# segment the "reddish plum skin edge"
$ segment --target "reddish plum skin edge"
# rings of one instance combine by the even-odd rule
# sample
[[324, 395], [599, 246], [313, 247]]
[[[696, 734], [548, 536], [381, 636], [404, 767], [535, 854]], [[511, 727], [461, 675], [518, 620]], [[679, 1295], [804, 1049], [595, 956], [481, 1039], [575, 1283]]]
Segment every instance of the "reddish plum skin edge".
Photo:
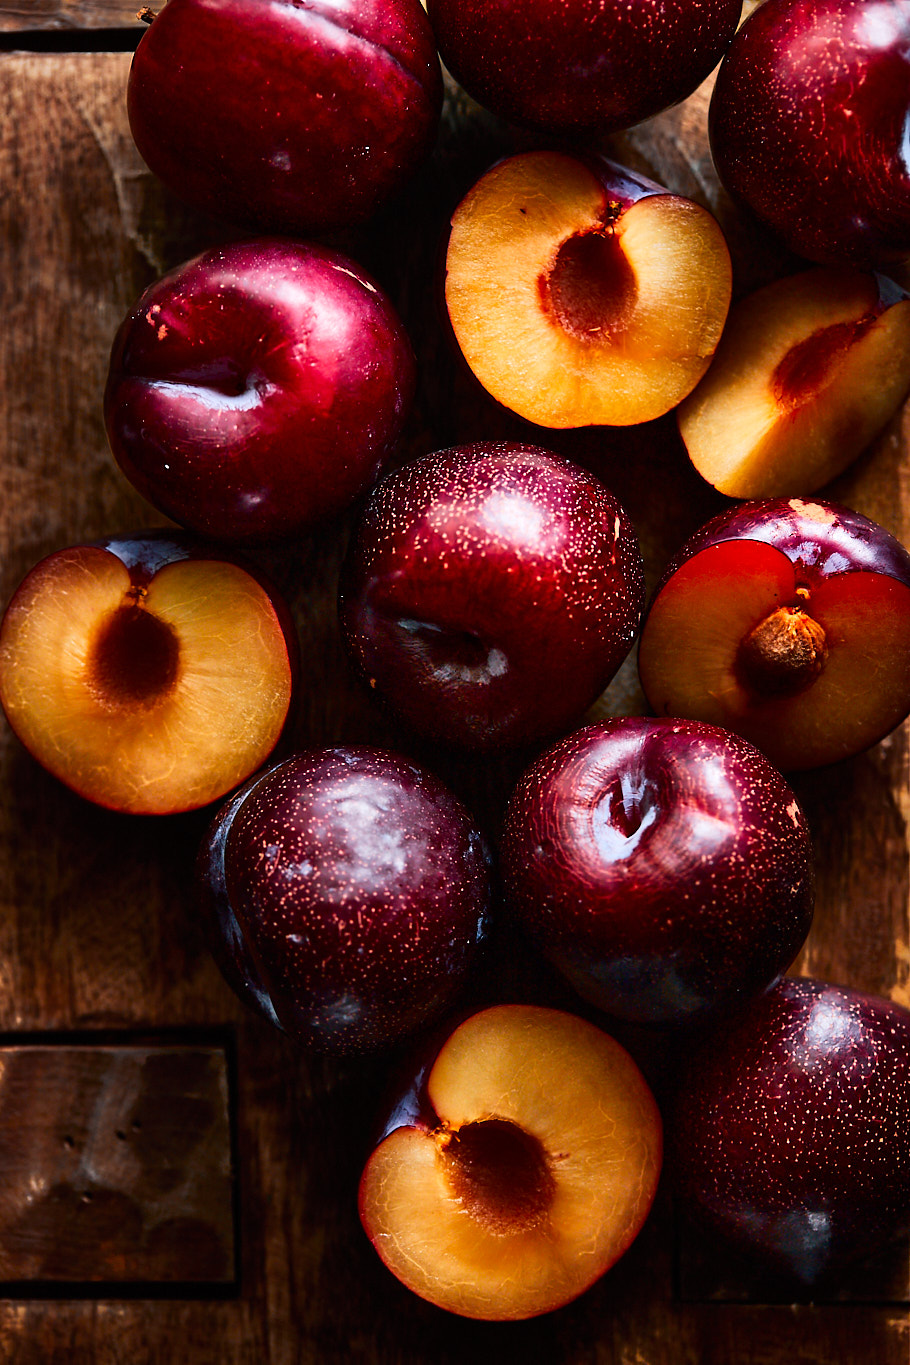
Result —
[[332, 1053], [362, 1053], [387, 1047], [444, 1012], [456, 1000], [485, 937], [490, 903], [490, 856], [483, 839], [461, 804], [433, 774], [390, 752], [362, 747], [340, 747], [297, 754], [249, 783], [217, 815], [202, 846], [197, 864], [197, 902], [218, 962], [236, 992], [299, 1043]]
[[530, 765], [509, 802], [502, 837], [503, 880], [511, 911], [584, 998], [616, 1017], [647, 1024], [699, 1024], [735, 1007], [769, 985], [790, 965], [810, 930], [814, 897], [813, 849], [806, 820], [788, 783], [752, 745], [714, 726], [688, 721], [624, 718], [589, 726], [565, 738]]
[[753, 540], [769, 544], [797, 565], [809, 571], [815, 581], [849, 572], [866, 572], [886, 575], [910, 587], [910, 552], [888, 531], [862, 514], [839, 504], [814, 499], [777, 498], [740, 503], [712, 518], [690, 537], [667, 565], [654, 594], [654, 599], [683, 564], [705, 549], [730, 540]]
[[808, 978], [786, 978], [706, 1041], [686, 1063], [667, 1126], [673, 1138], [670, 1166], [679, 1199], [696, 1219], [735, 1243], [770, 1270], [807, 1285], [818, 1284], [910, 1227], [910, 1012], [885, 999]]
[[408, 337], [389, 300], [362, 269], [342, 254], [317, 246], [266, 238], [233, 244], [201, 254], [155, 282], [129, 311], [114, 340], [104, 400], [105, 420], [112, 451], [128, 479], [164, 514], [200, 533], [231, 541], [289, 537], [341, 512], [373, 481], [401, 432], [414, 396], [415, 362]]
[[583, 469], [535, 446], [504, 442], [457, 447], [419, 459], [383, 479], [368, 498], [342, 571], [339, 618], [355, 668], [402, 721], [442, 743], [479, 751], [501, 750], [556, 733], [576, 720], [607, 685], [634, 644], [644, 599], [643, 569], [637, 539], [626, 513], [607, 489]]
[[910, 256], [910, 169], [905, 148], [910, 115], [910, 3], [897, 0], [766, 0], [741, 27], [720, 69], [710, 109], [710, 140], [715, 163], [724, 186], [801, 256], [826, 264], [886, 265]]
[[418, 0], [363, 0], [345, 8], [328, 2], [303, 6], [287, 0], [251, 5], [248, 0], [167, 0], [140, 41], [132, 63], [127, 94], [130, 127], [138, 149], [152, 171], [187, 203], [225, 220], [259, 230], [297, 235], [342, 228], [366, 219], [417, 170], [432, 149], [442, 105], [442, 75], [429, 26]]
[[555, 131], [581, 133], [626, 128], [687, 97], [718, 63], [733, 36], [741, 11], [741, 0], [576, 0], [554, 6], [546, 0], [428, 0], [427, 9], [445, 65], [475, 99], [507, 120]]

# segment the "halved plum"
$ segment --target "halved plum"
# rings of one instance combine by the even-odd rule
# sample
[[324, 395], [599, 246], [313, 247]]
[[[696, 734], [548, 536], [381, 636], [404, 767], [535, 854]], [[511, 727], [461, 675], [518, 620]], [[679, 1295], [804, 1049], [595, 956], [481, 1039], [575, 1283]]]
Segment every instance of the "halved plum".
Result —
[[830, 763], [865, 750], [893, 730], [910, 712], [910, 554], [885, 528], [856, 512], [832, 503], [776, 499], [744, 504], [712, 520], [691, 538], [668, 566], [651, 605], [640, 643], [639, 670], [646, 697], [655, 714], [708, 721], [744, 735], [783, 770], [805, 769]]

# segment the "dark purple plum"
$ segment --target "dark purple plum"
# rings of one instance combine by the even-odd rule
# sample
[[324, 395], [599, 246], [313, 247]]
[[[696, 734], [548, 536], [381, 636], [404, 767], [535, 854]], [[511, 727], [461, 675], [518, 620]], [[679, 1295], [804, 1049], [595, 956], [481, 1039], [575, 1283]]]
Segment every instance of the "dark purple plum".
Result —
[[583, 998], [615, 1016], [649, 1024], [700, 1023], [738, 1005], [773, 982], [793, 960], [810, 928], [814, 895], [812, 848], [806, 820], [789, 785], [755, 747], [717, 727], [686, 721], [622, 718], [588, 726], [560, 741], [530, 766], [509, 801], [502, 837], [502, 871], [507, 898], [516, 917]]
[[357, 670], [405, 723], [433, 739], [483, 752], [515, 746], [556, 733], [576, 720], [607, 685], [633, 645], [643, 603], [644, 581], [638, 541], [624, 509], [603, 485], [580, 467], [535, 446], [504, 442], [457, 447], [421, 458], [385, 477], [368, 498], [342, 573], [340, 616], [346, 641]]
[[885, 999], [815, 980], [786, 978], [709, 1038], [687, 1061], [667, 1131], [672, 1140], [674, 1180], [684, 1207], [700, 1222], [746, 1249], [764, 1267], [811, 1286], [838, 1274], [852, 1259], [870, 1253], [910, 1227], [910, 1012]]
[[104, 401], [105, 419], [112, 450], [127, 477], [162, 513], [203, 534], [233, 540], [290, 536], [341, 512], [372, 482], [401, 431], [413, 396], [415, 368], [411, 346], [393, 307], [374, 281], [345, 255], [319, 247], [278, 239], [258, 239], [216, 248], [188, 261], [153, 284], [131, 309], [115, 337]]
[[192, 207], [253, 229], [297, 235], [345, 227], [369, 217], [422, 163], [432, 148], [441, 109], [442, 79], [431, 32], [419, 0], [328, 0], [304, 5], [295, 0], [250, 4], [248, 0], [167, 0], [136, 48], [126, 93], [130, 125], [138, 149], [153, 172]]
[[576, 133], [624, 129], [687, 97], [718, 63], [733, 36], [740, 17], [742, 0], [565, 0], [556, 7], [546, 0], [428, 0], [427, 9], [444, 63], [475, 100], [508, 120], [553, 131]]
[[216, 956], [229, 983], [244, 1000], [301, 1043], [333, 1053], [359, 1053], [388, 1047], [452, 1006], [466, 980], [485, 936], [490, 904], [490, 858], [484, 841], [464, 807], [435, 776], [394, 753], [363, 747], [340, 747], [299, 753], [249, 782], [216, 816], [200, 852], [197, 869], [198, 900]]
[[910, 117], [910, 5], [902, 0], [766, 0], [738, 31], [719, 72], [710, 110], [710, 139], [715, 162], [724, 185], [799, 255], [826, 264], [886, 265], [910, 256], [910, 161], [906, 134]]
[[890, 533], [869, 518], [832, 502], [781, 498], [741, 504], [715, 517], [690, 538], [669, 564], [650, 605], [639, 648], [639, 669], [646, 697], [657, 715], [687, 717], [723, 726], [744, 735], [784, 771], [815, 767], [855, 755], [881, 740], [910, 713], [910, 554]]

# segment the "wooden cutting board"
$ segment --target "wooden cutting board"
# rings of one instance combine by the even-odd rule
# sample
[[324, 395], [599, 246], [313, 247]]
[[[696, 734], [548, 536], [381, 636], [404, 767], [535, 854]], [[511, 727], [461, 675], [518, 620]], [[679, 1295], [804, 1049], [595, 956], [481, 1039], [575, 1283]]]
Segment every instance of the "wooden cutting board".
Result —
[[[391, 1365], [518, 1359], [555, 1365], [832, 1365], [905, 1365], [910, 1357], [910, 1299], [906, 1245], [859, 1269], [832, 1304], [764, 1303], [762, 1285], [679, 1227], [665, 1192], [640, 1239], [616, 1269], [577, 1303], [533, 1323], [488, 1326], [450, 1317], [412, 1297], [386, 1274], [360, 1231], [353, 1198], [387, 1062], [339, 1063], [303, 1057], [236, 1003], [212, 963], [191, 913], [191, 866], [208, 813], [144, 822], [90, 808], [39, 771], [3, 725], [0, 735], [0, 1359], [7, 1365], [242, 1365], [350, 1362]], [[106, 447], [100, 402], [112, 334], [129, 305], [155, 275], [230, 232], [183, 209], [148, 174], [131, 143], [123, 108], [134, 8], [117, 0], [0, 0], [0, 587], [3, 603], [36, 560], [62, 545], [160, 520], [121, 477]], [[624, 501], [640, 533], [651, 583], [685, 536], [724, 503], [692, 473], [669, 419], [631, 432], [539, 433], [487, 401], [451, 355], [438, 319], [439, 252], [448, 214], [481, 170], [523, 140], [450, 88], [435, 159], [422, 178], [366, 231], [333, 239], [377, 276], [399, 305], [418, 351], [422, 382], [402, 457], [465, 440], [527, 435], [588, 463]], [[910, 767], [907, 725], [867, 755], [794, 782], [814, 830], [820, 872], [815, 926], [796, 969], [910, 1003]], [[334, 585], [346, 528], [336, 526], [267, 559], [296, 606], [305, 663], [297, 742], [406, 743], [374, 711], [348, 675], [334, 624]], [[716, 210], [731, 242], [739, 293], [777, 274], [789, 264], [737, 217], [716, 183], [706, 145], [707, 86], [679, 108], [610, 143], [612, 153]], [[910, 431], [900, 419], [829, 492], [910, 541]], [[510, 764], [460, 764], [423, 750], [492, 826], [512, 776]], [[477, 985], [477, 999], [535, 994], [559, 1000], [561, 988], [516, 944]], [[607, 712], [643, 710], [632, 661], [602, 703]], [[667, 1056], [652, 1046], [643, 1058], [658, 1078]]]

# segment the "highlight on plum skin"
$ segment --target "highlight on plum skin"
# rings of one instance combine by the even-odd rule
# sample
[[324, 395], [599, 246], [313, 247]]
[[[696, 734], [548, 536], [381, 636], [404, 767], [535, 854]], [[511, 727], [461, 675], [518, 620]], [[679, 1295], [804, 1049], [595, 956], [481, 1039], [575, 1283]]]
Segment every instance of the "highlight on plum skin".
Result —
[[28, 573], [8, 605], [0, 629], [0, 699], [12, 729], [37, 761], [76, 793], [104, 807], [130, 814], [166, 814], [198, 808], [222, 797], [264, 763], [282, 739], [289, 718], [297, 673], [297, 638], [288, 606], [257, 569], [218, 547], [176, 531], [138, 533], [56, 551]]
[[455, 1028], [429, 1059], [415, 1063], [412, 1095], [396, 1107], [360, 1178], [359, 1209], [365, 1231], [383, 1262], [410, 1290], [449, 1312], [484, 1320], [517, 1320], [549, 1312], [573, 1300], [606, 1272], [631, 1245], [647, 1218], [656, 1190], [662, 1159], [662, 1124], [653, 1096], [629, 1053], [603, 1031], [572, 1014], [535, 1005], [503, 1004], [476, 1013]]

